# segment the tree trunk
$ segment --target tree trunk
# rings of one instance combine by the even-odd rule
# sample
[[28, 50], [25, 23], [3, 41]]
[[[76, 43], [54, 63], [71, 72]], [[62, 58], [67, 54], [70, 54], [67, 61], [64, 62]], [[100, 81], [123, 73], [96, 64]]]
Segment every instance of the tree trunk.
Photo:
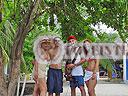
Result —
[[25, 28], [23, 25], [23, 24], [19, 26], [19, 30], [17, 31], [17, 35], [15, 39], [14, 43], [12, 47], [11, 53], [10, 64], [11, 65], [10, 76], [8, 90], [8, 96], [14, 96], [16, 88], [16, 87], [18, 80], [18, 76], [20, 75], [20, 71], [21, 57], [23, 47], [23, 43], [25, 39], [26, 35], [28, 32], [28, 30], [24, 31], [24, 27]]
[[108, 76], [111, 81], [112, 78], [112, 70], [109, 70], [108, 68]]
[[[15, 96], [15, 93], [18, 80], [18, 76], [20, 75], [20, 71], [21, 57], [23, 46], [24, 41], [26, 36], [31, 28], [32, 25], [35, 17], [36, 17], [37, 14], [36, 14], [38, 10], [38, 7], [40, 3], [43, 0], [35, 0], [33, 1], [32, 1], [30, 5], [27, 13], [23, 16], [21, 17], [23, 18], [20, 23], [16, 33], [16, 36], [14, 40], [13, 45], [11, 49], [10, 62], [9, 61], [10, 65], [10, 72], [9, 76], [8, 85], [6, 84], [6, 80], [4, 78], [4, 67], [2, 61], [2, 50], [0, 46], [0, 96]], [[1, 3], [0, 6], [1, 8]]]
[[25, 15], [23, 19], [23, 22], [21, 22], [18, 29], [16, 33], [16, 37], [15, 37], [11, 52], [10, 60], [11, 68], [10, 72], [9, 76], [10, 74], [8, 89], [8, 95], [5, 96], [15, 96], [15, 92], [17, 83], [18, 81], [18, 77], [20, 73], [20, 71], [21, 57], [23, 46], [23, 44], [26, 36], [31, 28], [32, 22], [33, 24], [33, 19], [38, 8], [39, 4], [41, 0], [37, 0], [33, 3], [31, 4], [34, 4], [29, 6], [34, 6], [30, 9], [32, 10], [29, 10], [28, 14]]
[[6, 82], [4, 78], [4, 67], [2, 61], [2, 48], [0, 46], [0, 96], [7, 96], [7, 87]]

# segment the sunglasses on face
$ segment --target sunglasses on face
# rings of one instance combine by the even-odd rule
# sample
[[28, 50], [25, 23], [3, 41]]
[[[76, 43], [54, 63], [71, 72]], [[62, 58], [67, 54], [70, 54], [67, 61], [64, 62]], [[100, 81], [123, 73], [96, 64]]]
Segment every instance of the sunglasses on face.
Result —
[[74, 39], [71, 39], [67, 42], [71, 43], [75, 41]]
[[42, 43], [49, 43], [53, 42], [49, 39], [45, 39], [40, 42]]

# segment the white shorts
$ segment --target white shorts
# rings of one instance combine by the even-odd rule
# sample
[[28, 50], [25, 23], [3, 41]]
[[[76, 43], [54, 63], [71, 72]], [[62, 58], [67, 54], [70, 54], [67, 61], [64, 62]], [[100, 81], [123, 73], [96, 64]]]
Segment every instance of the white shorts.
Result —
[[46, 65], [44, 64], [39, 64], [38, 67], [38, 78], [42, 78], [46, 77]]
[[[42, 78], [46, 77], [46, 65], [44, 64], [39, 64], [38, 67], [38, 78]], [[35, 71], [35, 67], [33, 67], [32, 76], [34, 78]]]
[[[84, 77], [84, 81], [87, 81], [91, 79], [93, 74], [93, 72], [91, 71], [87, 71], [86, 69]], [[96, 72], [97, 80], [99, 80], [99, 72]]]

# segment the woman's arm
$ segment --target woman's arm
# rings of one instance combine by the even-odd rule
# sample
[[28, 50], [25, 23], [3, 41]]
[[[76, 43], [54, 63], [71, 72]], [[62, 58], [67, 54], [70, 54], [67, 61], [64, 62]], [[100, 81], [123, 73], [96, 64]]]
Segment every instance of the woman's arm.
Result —
[[100, 59], [98, 57], [96, 60], [95, 67], [93, 71], [93, 73], [95, 73], [99, 71], [99, 67]]
[[38, 63], [35, 59], [32, 63], [34, 66], [34, 80], [37, 81], [38, 75]]

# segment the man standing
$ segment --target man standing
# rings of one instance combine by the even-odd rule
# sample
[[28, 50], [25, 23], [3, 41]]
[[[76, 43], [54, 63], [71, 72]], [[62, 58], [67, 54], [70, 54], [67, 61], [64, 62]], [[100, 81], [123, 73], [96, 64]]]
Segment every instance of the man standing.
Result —
[[[71, 92], [71, 96], [76, 96], [76, 87], [77, 87], [79, 88], [81, 92], [81, 96], [86, 96], [86, 93], [84, 88], [84, 84], [83, 71], [82, 65], [85, 61], [84, 57], [84, 53], [82, 49], [82, 47], [81, 47], [77, 44], [77, 40], [75, 36], [69, 36], [68, 39], [69, 46], [66, 46], [69, 48], [66, 48], [67, 57], [69, 58], [70, 57], [72, 61], [75, 57], [75, 61], [74, 64], [67, 64], [67, 67], [72, 69], [71, 73], [72, 77], [72, 80], [70, 82]], [[77, 53], [77, 57], [76, 55]]]
[[52, 47], [48, 52], [49, 58], [50, 56], [49, 63], [49, 68], [47, 76], [47, 86], [48, 96], [53, 96], [53, 93], [55, 93], [55, 96], [60, 96], [60, 93], [64, 92], [63, 91], [63, 79], [62, 66], [62, 62], [65, 51], [64, 50], [64, 45], [62, 41], [63, 40], [59, 40], [61, 39], [57, 37], [53, 37], [52, 42]]

